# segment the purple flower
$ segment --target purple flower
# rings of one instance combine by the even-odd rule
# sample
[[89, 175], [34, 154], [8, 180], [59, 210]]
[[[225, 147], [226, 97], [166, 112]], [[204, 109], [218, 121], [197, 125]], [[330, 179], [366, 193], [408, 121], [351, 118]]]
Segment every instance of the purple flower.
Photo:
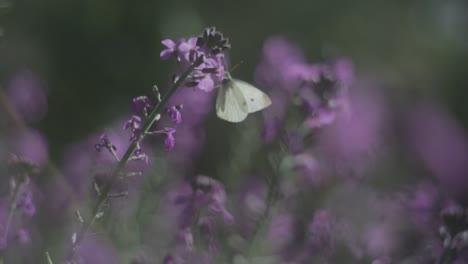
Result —
[[178, 105], [170, 107], [167, 111], [172, 121], [175, 125], [179, 125], [182, 121], [182, 119], [180, 111], [182, 109], [182, 105]]
[[180, 228], [184, 228], [190, 226], [195, 219], [196, 214], [200, 217], [203, 216], [207, 217], [215, 215], [221, 215], [225, 221], [229, 223], [233, 221], [233, 215], [225, 208], [226, 194], [222, 185], [219, 181], [213, 179], [206, 176], [197, 176], [195, 185], [189, 193], [184, 192], [180, 195], [176, 196], [175, 201], [178, 204], [183, 206], [181, 214], [180, 213], [179, 224]]
[[165, 256], [163, 260], [163, 264], [176, 264], [176, 263], [173, 256], [170, 254], [169, 254]]
[[110, 264], [119, 263], [118, 254], [117, 250], [113, 246], [111, 242], [97, 236], [85, 236], [84, 240], [81, 242], [77, 248], [76, 259], [74, 259], [75, 263], [91, 263]]
[[330, 253], [334, 245], [333, 228], [333, 220], [330, 214], [327, 210], [322, 209], [315, 212], [314, 216], [308, 228], [309, 240], [309, 246], [314, 253], [312, 254], [320, 254], [320, 252]]
[[418, 158], [422, 163], [442, 185], [445, 189], [456, 196], [465, 194], [468, 186], [467, 170], [468, 172], [468, 138], [465, 130], [461, 124], [445, 109], [440, 105], [433, 103], [423, 102], [425, 103], [416, 103], [413, 109], [408, 116], [408, 134], [409, 144]]
[[8, 244], [7, 239], [2, 235], [0, 235], [0, 250], [3, 250], [7, 248]]
[[28, 232], [24, 229], [20, 229], [20, 231], [19, 229], [17, 233], [18, 241], [22, 244], [26, 244], [30, 242], [30, 236]]
[[177, 41], [177, 43], [169, 39], [164, 39], [161, 43], [167, 48], [161, 52], [160, 55], [161, 59], [166, 60], [170, 58], [170, 57], [174, 55], [180, 63], [181, 62], [189, 62], [190, 60], [190, 53], [195, 50], [197, 41], [197, 37], [191, 37], [193, 38], [189, 38], [186, 42], [186, 40], [182, 38]]
[[35, 214], [36, 210], [35, 206], [33, 202], [33, 195], [31, 190], [25, 190], [20, 197], [17, 202], [17, 203], [18, 208], [20, 208], [25, 216], [31, 217]]
[[166, 133], [165, 145], [165, 149], [168, 151], [172, 150], [175, 144], [175, 138], [173, 135], [176, 131], [175, 129], [171, 128], [165, 128], [164, 131], [165, 135]]
[[111, 150], [111, 149], [115, 151], [118, 149], [112, 144], [110, 142], [106, 134], [104, 132], [99, 138], [99, 143], [95, 144], [95, 149], [99, 152], [104, 148]]
[[166, 60], [170, 58], [176, 50], [176, 43], [170, 39], [166, 39], [161, 42], [166, 48], [165, 50], [161, 51], [160, 55], [161, 59]]
[[307, 187], [311, 185], [316, 187], [320, 185], [324, 180], [321, 170], [319, 162], [315, 158], [310, 155], [306, 153], [302, 153], [294, 156], [293, 158], [294, 162], [294, 169], [298, 172], [299, 176], [299, 187]]
[[194, 76], [198, 76], [196, 78], [192, 78], [195, 83], [197, 83], [197, 88], [198, 88], [206, 92], [209, 92], [221, 85], [223, 80], [225, 76], [224, 64], [223, 60], [224, 58], [221, 54], [211, 58], [206, 58], [202, 64], [194, 71]]
[[134, 115], [127, 121], [126, 122], [124, 126], [124, 130], [130, 129], [132, 131], [132, 135], [131, 136], [130, 141], [139, 141], [141, 138], [141, 122], [142, 122], [140, 117]]
[[387, 130], [389, 122], [385, 122], [388, 116], [385, 97], [378, 92], [378, 88], [372, 91], [358, 92], [353, 95], [350, 102], [349, 111], [342, 111], [339, 115], [338, 112], [333, 123], [322, 130], [318, 137], [319, 145], [326, 157], [333, 163], [338, 165], [338, 169], [346, 171], [350, 169], [356, 171], [363, 171], [380, 150], [380, 147], [384, 139], [385, 131]]
[[48, 161], [48, 148], [47, 141], [43, 135], [39, 131], [31, 130], [28, 130], [19, 132], [12, 136], [11, 141], [11, 151], [23, 158], [31, 161], [40, 166], [45, 165]]
[[47, 95], [42, 83], [33, 72], [25, 70], [27, 71], [22, 71], [16, 74], [7, 86], [7, 96], [15, 109], [27, 122], [36, 122], [42, 119], [46, 115], [47, 109]]
[[285, 38], [280, 36], [276, 36], [270, 38], [265, 41], [262, 51], [262, 57], [260, 62], [255, 71], [255, 82], [262, 87], [268, 87], [272, 90], [280, 89], [291, 90], [294, 88], [290, 83], [291, 76], [288, 75], [288, 71], [295, 65], [300, 65], [304, 63], [304, 59], [302, 51], [298, 46]]
[[154, 105], [147, 96], [140, 96], [133, 99], [133, 103], [132, 107], [133, 111], [137, 114], [146, 116], [149, 112], [151, 112], [154, 107]]
[[189, 87], [196, 87], [204, 91], [209, 92], [220, 86], [225, 76], [224, 63], [224, 57], [222, 52], [230, 47], [228, 39], [223, 36], [222, 33], [213, 28], [207, 28], [199, 38], [191, 38], [186, 41], [184, 39], [180, 39], [176, 44], [174, 41], [166, 39], [162, 42], [167, 48], [161, 52], [161, 58], [166, 59], [174, 55], [183, 68], [185, 68], [191, 64], [195, 64], [196, 68], [186, 80], [185, 85]]
[[287, 214], [280, 214], [272, 216], [270, 227], [270, 231], [268, 232], [267, 239], [272, 246], [277, 249], [281, 249], [286, 247], [288, 243], [290, 243], [294, 237], [294, 221], [293, 217]]

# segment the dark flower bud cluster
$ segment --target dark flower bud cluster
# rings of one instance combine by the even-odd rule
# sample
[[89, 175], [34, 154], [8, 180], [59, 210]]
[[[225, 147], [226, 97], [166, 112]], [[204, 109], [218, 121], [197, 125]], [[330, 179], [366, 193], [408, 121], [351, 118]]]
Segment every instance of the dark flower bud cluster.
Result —
[[214, 54], [218, 54], [222, 52], [231, 48], [228, 38], [225, 38], [221, 31], [217, 31], [215, 27], [211, 27], [206, 29], [205, 29], [202, 35], [198, 37], [196, 45], [199, 47], [204, 47], [211, 51]]
[[442, 225], [439, 229], [439, 233], [441, 237], [443, 242], [443, 246], [452, 250], [460, 251], [468, 246], [468, 210], [458, 205], [451, 205], [442, 210], [441, 213]]

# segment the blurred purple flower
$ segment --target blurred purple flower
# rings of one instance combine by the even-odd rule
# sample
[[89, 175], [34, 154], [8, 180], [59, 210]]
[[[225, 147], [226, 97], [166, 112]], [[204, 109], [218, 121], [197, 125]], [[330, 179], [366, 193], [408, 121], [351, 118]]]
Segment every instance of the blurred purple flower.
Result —
[[[302, 51], [298, 46], [282, 36], [275, 36], [266, 40], [262, 49], [262, 57], [255, 71], [255, 81], [258, 85], [272, 90], [279, 89], [291, 90], [296, 87], [291, 86], [291, 80], [288, 74], [289, 70], [297, 65], [300, 65], [304, 63], [304, 59]], [[294, 79], [292, 83], [296, 83]]]
[[412, 191], [404, 201], [405, 205], [407, 208], [412, 221], [413, 221], [415, 228], [422, 232], [431, 232], [431, 230], [436, 230], [439, 225], [440, 225], [439, 212], [443, 205], [442, 195], [438, 189], [435, 185], [429, 182], [422, 182], [417, 184]]
[[99, 141], [96, 145], [95, 143], [95, 149], [99, 152], [104, 148], [115, 151], [117, 150], [117, 147], [111, 143], [108, 137], [105, 133], [104, 133], [99, 136]]
[[112, 264], [119, 263], [118, 252], [113, 246], [110, 241], [106, 240], [103, 238], [95, 236], [86, 236], [82, 242], [78, 245], [76, 256], [76, 260], [77, 264], [93, 263], [106, 264]]
[[39, 132], [35, 130], [30, 129], [28, 130], [20, 131], [13, 135], [11, 141], [11, 151], [24, 159], [29, 160], [36, 164], [40, 166], [44, 166], [48, 161], [48, 146], [46, 138]]
[[272, 219], [270, 225], [269, 231], [267, 235], [266, 240], [271, 244], [275, 251], [281, 250], [285, 248], [291, 242], [294, 237], [294, 220], [292, 216], [287, 214], [278, 214], [272, 216]]
[[339, 169], [354, 169], [361, 170], [366, 167], [378, 151], [383, 141], [387, 125], [387, 115], [386, 102], [383, 96], [374, 90], [373, 92], [360, 92], [355, 94], [351, 101], [351, 111], [346, 115], [342, 115], [336, 120], [333, 125], [326, 128], [319, 134], [319, 147], [330, 161], [338, 166]]
[[3, 250], [7, 248], [8, 244], [7, 239], [2, 236], [0, 236], [0, 250]]
[[15, 110], [28, 122], [36, 122], [41, 120], [46, 115], [47, 109], [47, 94], [43, 84], [36, 74], [30, 71], [26, 70], [17, 73], [10, 81], [7, 87], [7, 95]]
[[299, 173], [299, 180], [298, 185], [301, 187], [307, 187], [311, 186], [318, 187], [322, 183], [324, 179], [323, 174], [321, 170], [319, 162], [312, 156], [306, 153], [302, 153], [294, 156], [293, 158], [294, 164], [293, 163], [294, 169]]
[[468, 170], [468, 141], [466, 133], [461, 125], [455, 120], [451, 114], [441, 106], [433, 103], [419, 103], [414, 106], [413, 110], [408, 117], [408, 137], [410, 146], [414, 149], [416, 155], [438, 180], [446, 190], [451, 192], [456, 196], [466, 193], [468, 186], [467, 174]]
[[124, 130], [130, 129], [132, 133], [130, 140], [131, 141], [140, 141], [142, 134], [141, 128], [142, 124], [141, 125], [142, 121], [141, 118], [135, 115], [133, 115], [130, 119], [126, 121], [124, 126]]
[[199, 219], [201, 216], [209, 217], [217, 215], [221, 215], [225, 221], [229, 223], [233, 221], [233, 217], [229, 211], [225, 208], [226, 194], [222, 185], [219, 181], [213, 179], [206, 176], [197, 176], [195, 185], [189, 193], [184, 192], [177, 196], [174, 201], [177, 205], [182, 206], [182, 209], [179, 218], [179, 227], [182, 228], [190, 227], [194, 220], [197, 214]]
[[333, 230], [334, 221], [332, 217], [328, 211], [324, 209], [321, 209], [316, 211], [313, 218], [308, 227], [308, 246], [312, 255], [315, 256], [319, 254], [330, 255], [334, 247], [335, 241]]
[[176, 105], [171, 107], [170, 107], [167, 111], [172, 121], [175, 125], [179, 125], [182, 121], [181, 113], [180, 110], [182, 109], [182, 105]]
[[173, 135], [176, 131], [175, 129], [171, 128], [165, 128], [164, 131], [165, 135], [166, 133], [165, 145], [165, 149], [168, 151], [172, 150], [175, 144], [175, 138]]
[[21, 193], [21, 194], [17, 202], [18, 209], [19, 207], [25, 216], [31, 217], [35, 214], [36, 210], [36, 208], [33, 202], [33, 195], [31, 190], [27, 189]]
[[28, 231], [24, 229], [19, 229], [17, 233], [18, 240], [21, 244], [25, 244], [29, 243], [31, 239]]
[[132, 108], [135, 113], [139, 115], [143, 115], [145, 116], [149, 113], [151, 112], [154, 107], [154, 105], [147, 96], [140, 96], [133, 99], [133, 103]]
[[211, 92], [215, 88], [219, 87], [222, 83], [225, 76], [224, 61], [223, 62], [224, 56], [218, 55], [212, 58], [206, 58], [202, 64], [195, 69], [191, 82], [195, 84], [198, 88], [206, 92]]

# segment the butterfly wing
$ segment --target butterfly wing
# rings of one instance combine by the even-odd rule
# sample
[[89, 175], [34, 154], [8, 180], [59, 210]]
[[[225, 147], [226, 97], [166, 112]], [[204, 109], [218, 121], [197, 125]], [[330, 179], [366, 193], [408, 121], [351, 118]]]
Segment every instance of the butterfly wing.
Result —
[[237, 86], [240, 91], [245, 99], [248, 109], [248, 113], [251, 113], [259, 111], [271, 105], [271, 100], [268, 95], [263, 92], [257, 88], [250, 84], [241, 80], [233, 79], [234, 86]]
[[218, 93], [216, 103], [216, 112], [218, 117], [224, 120], [235, 123], [243, 121], [247, 117], [249, 109], [245, 98], [243, 94], [237, 85], [235, 85], [233, 80], [227, 80], [223, 86], [218, 89]]

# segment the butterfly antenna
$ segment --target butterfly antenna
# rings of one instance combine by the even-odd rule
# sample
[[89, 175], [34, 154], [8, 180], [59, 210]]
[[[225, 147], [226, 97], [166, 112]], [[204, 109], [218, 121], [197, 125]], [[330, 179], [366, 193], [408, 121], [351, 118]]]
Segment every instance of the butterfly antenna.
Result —
[[239, 63], [232, 67], [233, 68], [229, 71], [232, 72], [239, 66], [244, 63], [244, 61], [240, 61]]

